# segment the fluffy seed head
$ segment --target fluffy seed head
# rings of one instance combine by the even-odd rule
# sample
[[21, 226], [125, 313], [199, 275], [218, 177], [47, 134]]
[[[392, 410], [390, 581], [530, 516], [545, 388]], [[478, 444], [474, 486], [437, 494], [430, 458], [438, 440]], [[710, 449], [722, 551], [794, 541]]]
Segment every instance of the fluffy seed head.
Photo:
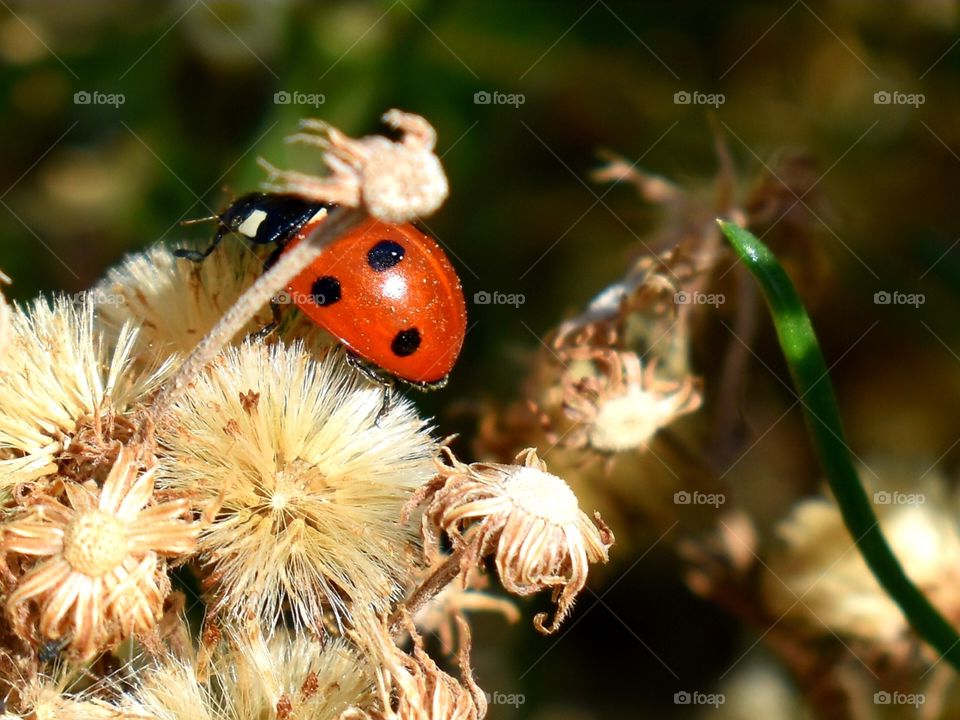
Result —
[[65, 666], [61, 666], [50, 675], [34, 673], [27, 680], [19, 679], [4, 698], [6, 712], [0, 713], [0, 720], [127, 720], [116, 707], [95, 696], [99, 683], [81, 690], [77, 686], [83, 686], [82, 678]]
[[348, 707], [367, 704], [372, 696], [373, 678], [369, 665], [343, 641], [320, 642], [282, 632], [267, 641], [258, 635], [244, 638], [236, 636], [216, 649], [207, 673], [202, 678], [192, 662], [166, 657], [147, 670], [140, 686], [124, 698], [123, 708], [131, 718], [148, 718], [152, 720], [319, 720], [336, 720]]
[[13, 312], [10, 341], [0, 373], [0, 494], [9, 494], [20, 483], [27, 483], [59, 473], [82, 481], [99, 466], [110, 467], [115, 449], [112, 440], [126, 440], [132, 432], [131, 418], [139, 403], [156, 388], [169, 371], [169, 363], [153, 361], [134, 368], [133, 350], [138, 334], [131, 324], [124, 324], [114, 339], [108, 340], [97, 323], [91, 296], [75, 302], [60, 297], [51, 304], [41, 299]]
[[379, 419], [384, 395], [347, 366], [341, 352], [317, 361], [299, 345], [292, 348], [246, 344], [229, 350], [175, 407], [157, 435], [163, 447], [164, 484], [219, 506], [215, 518], [204, 532], [199, 546], [212, 572], [210, 583], [216, 598], [215, 610], [241, 624], [253, 619], [273, 623], [283, 608], [288, 608], [297, 627], [319, 628], [324, 611], [332, 613], [338, 624], [370, 609], [384, 610], [409, 580], [419, 549], [413, 524], [400, 522], [402, 510], [416, 489], [432, 477], [436, 444], [408, 401], [396, 400]]

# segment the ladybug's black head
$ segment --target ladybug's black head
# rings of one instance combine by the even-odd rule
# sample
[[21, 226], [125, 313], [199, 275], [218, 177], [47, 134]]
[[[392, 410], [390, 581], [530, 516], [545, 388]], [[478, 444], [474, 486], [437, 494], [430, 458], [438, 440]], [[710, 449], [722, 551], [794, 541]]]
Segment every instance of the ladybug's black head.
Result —
[[298, 195], [282, 194], [251, 193], [241, 197], [234, 202], [219, 216], [222, 232], [234, 232], [243, 236], [255, 244], [284, 243], [297, 233], [300, 229], [323, 209], [330, 210], [333, 206], [328, 203], [311, 200]]
[[221, 225], [231, 232], [236, 232], [252, 213], [259, 209], [267, 212], [265, 206], [268, 195], [264, 193], [249, 193], [232, 202], [218, 217]]
[[291, 194], [251, 193], [238, 198], [217, 216], [218, 228], [212, 244], [204, 251], [182, 248], [174, 251], [175, 256], [198, 262], [209, 256], [225, 236], [235, 232], [254, 244], [268, 244], [275, 243], [282, 247], [323, 210], [331, 211], [335, 204], [317, 201]]

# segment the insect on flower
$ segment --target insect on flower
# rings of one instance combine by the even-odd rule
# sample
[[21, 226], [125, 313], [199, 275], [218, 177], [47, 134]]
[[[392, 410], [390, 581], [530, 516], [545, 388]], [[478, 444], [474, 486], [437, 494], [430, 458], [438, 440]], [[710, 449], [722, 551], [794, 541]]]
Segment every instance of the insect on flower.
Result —
[[[286, 294], [301, 312], [344, 344], [354, 357], [421, 389], [435, 389], [444, 386], [459, 354], [466, 331], [466, 306], [459, 277], [438, 243], [411, 224], [390, 225], [371, 218], [335, 241], [325, 252], [290, 283]], [[264, 266], [269, 269], [283, 253], [296, 246], [325, 220], [330, 203], [311, 202], [297, 195], [249, 194], [237, 200], [217, 217], [219, 226], [212, 245], [204, 251], [178, 250], [175, 254], [198, 262], [209, 255], [227, 232], [235, 232], [255, 244], [277, 244]], [[273, 304], [275, 321], [262, 332], [273, 330], [279, 323], [280, 305]]]

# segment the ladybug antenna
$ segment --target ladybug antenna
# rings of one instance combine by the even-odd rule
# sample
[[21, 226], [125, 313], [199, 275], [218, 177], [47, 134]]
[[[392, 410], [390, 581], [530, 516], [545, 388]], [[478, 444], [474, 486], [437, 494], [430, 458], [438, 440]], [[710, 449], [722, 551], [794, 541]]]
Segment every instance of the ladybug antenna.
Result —
[[198, 224], [212, 221], [221, 219], [219, 215], [212, 215], [200, 218], [199, 218], [180, 221], [179, 225], [184, 226]]

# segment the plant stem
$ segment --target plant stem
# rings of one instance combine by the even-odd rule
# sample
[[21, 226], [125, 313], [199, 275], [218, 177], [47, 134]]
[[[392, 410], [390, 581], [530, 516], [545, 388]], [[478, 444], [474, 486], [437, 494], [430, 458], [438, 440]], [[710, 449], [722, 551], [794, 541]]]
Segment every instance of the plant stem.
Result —
[[839, 507], [845, 524], [857, 547], [877, 581], [898, 605], [918, 635], [936, 649], [955, 669], [960, 670], [960, 638], [956, 631], [908, 577], [888, 544], [850, 457], [837, 404], [824, 359], [809, 318], [791, 281], [771, 251], [748, 231], [732, 223], [718, 220], [722, 230], [743, 262], [759, 282], [771, 311], [780, 343], [788, 364], [814, 447]]
[[453, 552], [409, 597], [395, 612], [390, 623], [390, 632], [394, 637], [404, 631], [403, 621], [404, 611], [412, 618], [431, 600], [435, 597], [453, 581], [459, 573], [464, 550], [460, 549]]

